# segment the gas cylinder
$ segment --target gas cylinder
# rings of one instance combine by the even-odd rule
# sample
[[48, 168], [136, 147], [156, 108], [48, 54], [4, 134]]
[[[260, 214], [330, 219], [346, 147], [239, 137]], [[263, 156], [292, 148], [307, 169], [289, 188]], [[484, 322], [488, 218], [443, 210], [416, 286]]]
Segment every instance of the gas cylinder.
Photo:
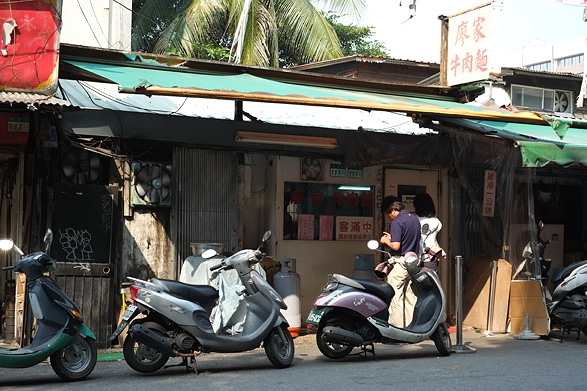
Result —
[[294, 270], [292, 265], [295, 261], [295, 259], [288, 258], [282, 260], [282, 266], [280, 272], [276, 273], [273, 278], [274, 286], [275, 289], [284, 300], [287, 306], [287, 310], [281, 310], [282, 314], [288, 322], [290, 327], [288, 329], [293, 338], [299, 336], [301, 325], [300, 287], [300, 277]]

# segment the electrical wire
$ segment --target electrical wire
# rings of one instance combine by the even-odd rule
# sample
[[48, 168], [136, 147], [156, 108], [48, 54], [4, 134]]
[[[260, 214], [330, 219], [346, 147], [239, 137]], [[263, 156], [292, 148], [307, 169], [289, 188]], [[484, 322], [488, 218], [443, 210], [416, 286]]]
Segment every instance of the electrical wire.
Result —
[[86, 21], [86, 22], [96, 41], [97, 45], [100, 45], [100, 41], [94, 32], [90, 23], [87, 17], [86, 16], [82, 6], [81, 5], [79, 0], [77, 0], [78, 5], [80, 10], [81, 11], [83, 16]]

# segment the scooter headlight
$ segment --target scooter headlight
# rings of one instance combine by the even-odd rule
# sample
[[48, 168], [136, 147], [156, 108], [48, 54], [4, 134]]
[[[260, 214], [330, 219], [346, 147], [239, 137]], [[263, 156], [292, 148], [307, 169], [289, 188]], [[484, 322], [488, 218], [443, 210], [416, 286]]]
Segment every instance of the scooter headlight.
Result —
[[418, 257], [415, 253], [411, 252], [408, 252], [404, 257], [404, 261], [406, 269], [410, 275], [417, 274], [419, 271], [419, 267], [420, 261]]

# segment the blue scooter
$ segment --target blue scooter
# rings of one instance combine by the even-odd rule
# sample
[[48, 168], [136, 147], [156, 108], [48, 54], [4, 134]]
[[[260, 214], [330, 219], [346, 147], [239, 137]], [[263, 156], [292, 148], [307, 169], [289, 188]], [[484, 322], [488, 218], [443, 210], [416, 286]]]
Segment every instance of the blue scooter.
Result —
[[43, 274], [55, 270], [55, 262], [47, 253], [53, 238], [53, 232], [49, 229], [44, 239], [46, 246], [45, 252], [36, 252], [25, 256], [21, 249], [16, 246], [11, 239], [0, 239], [0, 249], [5, 251], [10, 250], [16, 251], [21, 257], [14, 265], [1, 268], [4, 270], [13, 270], [18, 273], [24, 273], [27, 278], [28, 295], [33, 315], [37, 321], [36, 329], [30, 345], [17, 349], [0, 349], [0, 367], [13, 368], [23, 368], [35, 365], [49, 358], [51, 366], [57, 375], [67, 381], [81, 380], [88, 376], [95, 367], [97, 360], [97, 350], [95, 344], [95, 336], [83, 323], [83, 317], [77, 307], [60, 288], [54, 280]]

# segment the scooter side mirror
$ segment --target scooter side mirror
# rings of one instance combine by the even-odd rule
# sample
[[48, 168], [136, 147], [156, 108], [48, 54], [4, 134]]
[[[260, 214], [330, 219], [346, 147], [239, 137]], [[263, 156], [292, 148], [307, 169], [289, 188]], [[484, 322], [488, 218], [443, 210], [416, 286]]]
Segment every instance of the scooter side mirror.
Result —
[[372, 250], [375, 250], [379, 248], [379, 242], [376, 240], [371, 240], [367, 242], [367, 247]]
[[0, 250], [3, 250], [8, 251], [12, 249], [14, 245], [13, 241], [10, 239], [0, 239]]
[[47, 231], [44, 237], [44, 242], [46, 246], [45, 252], [47, 253], [48, 252], [53, 240], [53, 232], [51, 229], [47, 229]]
[[538, 231], [542, 231], [544, 228], [544, 224], [542, 220], [540, 220], [537, 225], [538, 229]]
[[0, 239], [0, 249], [6, 251], [13, 250], [17, 252], [20, 256], [24, 256], [24, 254], [22, 250], [11, 240], [13, 239]]
[[262, 241], [263, 243], [268, 241], [272, 234], [273, 233], [269, 230], [265, 232], [262, 238]]

